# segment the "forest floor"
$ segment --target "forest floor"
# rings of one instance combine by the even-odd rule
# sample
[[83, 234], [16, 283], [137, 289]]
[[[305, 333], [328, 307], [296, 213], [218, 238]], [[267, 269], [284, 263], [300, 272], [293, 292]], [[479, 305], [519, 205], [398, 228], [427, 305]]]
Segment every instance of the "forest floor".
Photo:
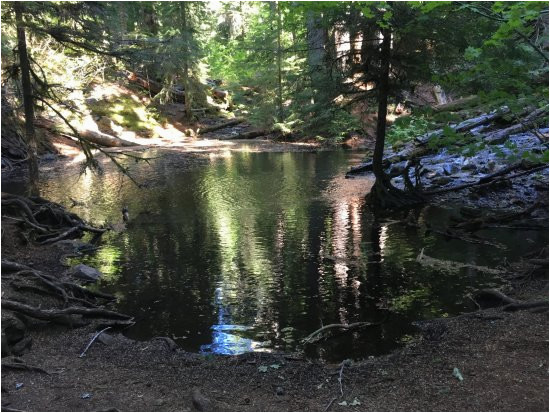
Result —
[[[105, 335], [103, 342], [96, 341], [82, 359], [78, 357], [97, 330], [95, 325], [75, 329], [38, 322], [28, 327], [33, 342], [30, 350], [18, 358], [2, 357], [2, 410], [15, 409], [26, 411], [194, 411], [199, 410], [248, 411], [548, 411], [548, 314], [527, 311], [507, 312], [494, 308], [451, 318], [418, 323], [423, 333], [403, 348], [389, 355], [370, 358], [341, 367], [287, 354], [251, 353], [239, 356], [204, 356], [171, 349], [163, 340], [133, 341], [120, 334]], [[3, 258], [26, 263], [50, 274], [62, 274], [64, 269], [59, 260], [66, 251], [54, 246], [22, 246], [15, 225], [3, 221]], [[537, 298], [547, 290], [547, 278], [531, 277], [512, 284], [511, 296], [526, 300]], [[12, 364], [37, 367], [47, 372], [16, 370], [6, 366]], [[9, 283], [4, 282], [3, 294], [11, 295]], [[460, 370], [462, 381], [452, 375], [454, 367]]]

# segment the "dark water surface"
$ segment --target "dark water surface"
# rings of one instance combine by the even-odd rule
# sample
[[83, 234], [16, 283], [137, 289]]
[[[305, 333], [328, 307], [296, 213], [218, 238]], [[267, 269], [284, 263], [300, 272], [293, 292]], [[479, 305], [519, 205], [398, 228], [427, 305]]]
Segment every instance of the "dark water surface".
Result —
[[[121, 207], [127, 204], [131, 219], [126, 230], [105, 234], [96, 253], [77, 260], [99, 268], [105, 275], [98, 288], [117, 295], [119, 311], [135, 315], [137, 324], [125, 333], [132, 338], [147, 339], [156, 336], [170, 336], [185, 350], [231, 354], [254, 350], [294, 350], [302, 338], [323, 325], [361, 321], [383, 322], [380, 326], [339, 337], [320, 348], [321, 356], [329, 360], [386, 353], [410, 338], [415, 332], [412, 321], [455, 314], [475, 309], [466, 294], [479, 287], [496, 284], [495, 276], [471, 269], [443, 270], [420, 266], [415, 260], [422, 248], [431, 257], [493, 267], [530, 250], [544, 234], [524, 233], [526, 242], [517, 243], [518, 234], [504, 231], [487, 234], [507, 246], [507, 250], [446, 239], [425, 231], [424, 222], [435, 225], [448, 219], [449, 211], [431, 206], [415, 212], [422, 228], [412, 228], [391, 221], [379, 222], [364, 207], [364, 196], [372, 184], [368, 178], [343, 180], [344, 173], [361, 154], [341, 151], [311, 153], [227, 153], [223, 156], [213, 156], [193, 165], [179, 155], [169, 155], [153, 160], [150, 165], [134, 166], [134, 172], [146, 186], [138, 189], [109, 168], [102, 177], [90, 174], [80, 177], [72, 170], [47, 172], [41, 185], [42, 196], [70, 207], [69, 196], [85, 204], [71, 209], [94, 224], [114, 223], [121, 227]], [[4, 184], [4, 191], [17, 188]]]

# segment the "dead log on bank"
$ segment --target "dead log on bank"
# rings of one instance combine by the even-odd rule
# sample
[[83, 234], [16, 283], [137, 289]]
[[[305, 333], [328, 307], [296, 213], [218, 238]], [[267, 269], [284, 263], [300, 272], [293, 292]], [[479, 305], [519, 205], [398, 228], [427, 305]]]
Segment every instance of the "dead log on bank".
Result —
[[244, 122], [246, 120], [243, 118], [235, 118], [228, 121], [215, 125], [205, 127], [201, 129], [199, 129], [198, 133], [199, 135], [204, 134], [215, 131], [221, 129], [236, 125]]
[[268, 135], [272, 132], [268, 130], [255, 130], [234, 135], [217, 137], [217, 139], [222, 140], [246, 140], [264, 136]]
[[[161, 83], [154, 80], [148, 78], [146, 79], [139, 75], [133, 72], [128, 72], [127, 78], [130, 82], [135, 84], [141, 87], [151, 93], [151, 95], [156, 95], [162, 91], [163, 87]], [[171, 97], [177, 102], [181, 103], [185, 103], [185, 91], [179, 88], [175, 87], [168, 88]]]
[[515, 134], [520, 133], [529, 129], [532, 127], [531, 123], [544, 116], [548, 114], [548, 108], [542, 108], [534, 111], [524, 118], [520, 123], [510, 126], [510, 127], [493, 132], [485, 136], [484, 141], [490, 144], [500, 144], [504, 142], [509, 136]]
[[479, 99], [477, 95], [472, 95], [466, 97], [455, 100], [454, 101], [438, 105], [433, 107], [434, 111], [438, 112], [451, 111], [455, 111], [467, 107], [476, 103]]
[[[100, 146], [109, 147], [125, 147], [140, 146], [139, 144], [122, 139], [99, 131], [83, 130], [79, 130], [78, 132], [82, 138], [92, 143]], [[69, 134], [61, 133], [61, 136], [63, 136], [73, 140], [78, 141], [78, 138]]]

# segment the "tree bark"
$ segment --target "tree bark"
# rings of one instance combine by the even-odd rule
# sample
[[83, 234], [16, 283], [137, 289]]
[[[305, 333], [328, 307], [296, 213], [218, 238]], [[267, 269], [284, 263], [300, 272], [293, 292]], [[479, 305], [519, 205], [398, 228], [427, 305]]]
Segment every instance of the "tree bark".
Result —
[[373, 157], [373, 171], [377, 182], [384, 185], [387, 179], [384, 172], [383, 161], [383, 156], [385, 140], [387, 108], [389, 89], [389, 76], [391, 37], [391, 31], [388, 29], [382, 29], [383, 39], [381, 49], [381, 70], [378, 87], [378, 109], [375, 147]]
[[282, 21], [282, 17], [281, 13], [280, 4], [278, 0], [276, 4], [277, 20], [277, 82], [278, 88], [277, 99], [278, 119], [279, 123], [283, 121], [283, 106], [282, 73], [282, 52], [281, 43]]
[[31, 195], [39, 195], [38, 186], [38, 180], [39, 176], [37, 147], [38, 147], [34, 126], [34, 102], [31, 82], [30, 77], [30, 66], [27, 49], [25, 28], [23, 22], [21, 2], [13, 2], [16, 18], [18, 46], [18, 53], [21, 72], [21, 78], [23, 93], [23, 100], [25, 115], [25, 138], [28, 150], [29, 188]]
[[184, 53], [183, 65], [184, 77], [183, 81], [184, 83], [184, 91], [186, 92], [185, 107], [185, 116], [188, 121], [192, 119], [191, 100], [192, 100], [190, 91], [189, 70], [189, 39], [188, 37], [190, 32], [189, 31], [187, 23], [187, 6], [186, 2], [182, 2], [182, 28], [185, 48]]

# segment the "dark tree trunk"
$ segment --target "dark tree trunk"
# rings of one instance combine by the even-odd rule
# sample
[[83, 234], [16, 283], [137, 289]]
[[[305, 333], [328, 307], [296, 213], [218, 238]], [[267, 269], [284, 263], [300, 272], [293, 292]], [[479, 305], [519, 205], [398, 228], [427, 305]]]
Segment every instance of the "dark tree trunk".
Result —
[[373, 170], [375, 177], [375, 183], [368, 197], [370, 204], [377, 209], [386, 210], [411, 206], [422, 201], [422, 197], [418, 191], [414, 188], [409, 188], [405, 191], [395, 188], [390, 181], [384, 170], [384, 165], [383, 158], [385, 141], [387, 109], [389, 90], [389, 75], [391, 52], [391, 29], [384, 29], [381, 31], [383, 38], [380, 55], [380, 70], [378, 80], [378, 109], [375, 147], [373, 157]]
[[38, 179], [39, 175], [38, 166], [37, 143], [34, 125], [34, 102], [31, 82], [30, 77], [30, 65], [27, 50], [25, 29], [22, 16], [22, 7], [20, 2], [13, 2], [14, 6], [16, 18], [18, 46], [18, 53], [21, 72], [21, 78], [23, 94], [23, 100], [25, 115], [25, 140], [28, 147], [28, 158], [29, 186], [31, 195], [35, 196], [39, 195], [38, 186]]
[[389, 71], [391, 47], [391, 31], [388, 29], [382, 29], [383, 39], [381, 49], [381, 63], [378, 90], [378, 109], [375, 147], [373, 157], [373, 171], [377, 181], [385, 182], [387, 178], [384, 172], [383, 161], [383, 154], [385, 141], [386, 125], [387, 109], [389, 89]]
[[183, 81], [184, 85], [184, 90], [186, 94], [185, 105], [185, 116], [188, 121], [192, 119], [192, 95], [190, 89], [189, 68], [189, 54], [190, 50], [189, 43], [190, 39], [189, 38], [190, 33], [187, 22], [187, 6], [186, 2], [182, 2], [182, 28], [184, 35], [184, 42], [185, 46], [184, 55], [184, 59], [183, 63], [184, 69]]
[[283, 103], [282, 76], [282, 50], [281, 45], [282, 23], [282, 18], [280, 6], [278, 0], [276, 4], [277, 18], [277, 72], [278, 70], [277, 79], [278, 90], [277, 97], [278, 121], [281, 122], [283, 121]]

